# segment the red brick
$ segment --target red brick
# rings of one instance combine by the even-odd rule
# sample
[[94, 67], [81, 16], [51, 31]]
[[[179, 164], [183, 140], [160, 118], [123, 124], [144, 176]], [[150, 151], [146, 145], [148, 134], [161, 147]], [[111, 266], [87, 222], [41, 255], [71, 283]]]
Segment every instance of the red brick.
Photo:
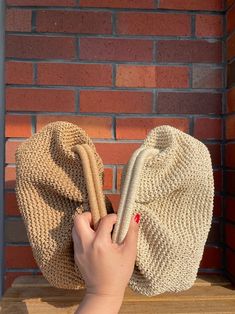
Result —
[[213, 172], [214, 178], [214, 182], [215, 192], [219, 192], [218, 193], [222, 192], [223, 188], [223, 178], [222, 171], [220, 170], [214, 170]]
[[235, 58], [233, 61], [227, 64], [227, 87], [230, 88], [234, 86], [235, 84]]
[[214, 217], [218, 217], [218, 218], [222, 216], [222, 197], [219, 195], [214, 195], [214, 202], [213, 215]]
[[5, 188], [13, 188], [13, 189], [15, 188], [16, 172], [16, 168], [11, 166], [6, 166], [5, 169]]
[[227, 170], [229, 171], [225, 171], [225, 179], [226, 191], [228, 194], [235, 195], [235, 170], [231, 171]]
[[111, 12], [88, 12], [76, 11], [54, 10], [41, 10], [37, 12], [36, 25], [36, 30], [39, 32], [51, 32], [72, 33], [76, 33], [83, 34], [81, 33], [98, 34], [112, 34], [112, 29]]
[[226, 123], [226, 139], [235, 139], [235, 115], [230, 115], [232, 116], [227, 116], [225, 121]]
[[204, 66], [195, 66], [193, 67], [192, 82], [193, 88], [223, 88], [223, 71], [222, 69], [206, 67]]
[[9, 268], [18, 268], [16, 269], [25, 268], [38, 268], [36, 263], [33, 257], [32, 250], [30, 246], [7, 246], [5, 247], [5, 251], [6, 257], [5, 255], [6, 267]]
[[36, 35], [32, 36], [20, 35], [7, 35], [6, 38], [6, 57], [25, 58], [30, 58], [43, 59], [48, 58], [57, 59], [55, 58], [71, 59], [76, 57], [76, 47], [74, 38], [66, 37], [58, 37], [40, 36]]
[[111, 168], [106, 168], [108, 167], [104, 168], [104, 181], [103, 190], [112, 190], [113, 188], [113, 169]]
[[170, 41], [164, 40], [160, 40], [157, 45], [158, 49], [157, 50], [157, 58], [156, 56], [158, 62], [183, 62], [196, 63], [194, 62], [203, 63], [218, 63], [222, 62], [222, 49], [221, 42], [217, 41], [218, 42], [211, 42], [204, 40], [168, 40]]
[[23, 142], [19, 141], [7, 141], [5, 145], [5, 162], [8, 163], [15, 163], [15, 154], [17, 147]]
[[190, 15], [184, 14], [161, 13], [127, 12], [122, 12], [117, 14], [117, 34], [142, 35], [150, 35], [173, 36], [177, 36], [175, 35], [184, 36], [191, 35], [191, 19]]
[[226, 9], [230, 7], [234, 2], [234, 0], [225, 0], [225, 5]]
[[123, 167], [119, 167], [117, 168], [117, 172], [116, 183], [117, 191], [120, 191], [121, 185], [121, 179], [122, 175]]
[[5, 214], [8, 216], [20, 216], [20, 210], [19, 212], [17, 201], [15, 192], [5, 192]]
[[[221, 231], [222, 223], [218, 222], [212, 222], [211, 228], [210, 228], [207, 239], [206, 244], [210, 244], [214, 243], [212, 244], [220, 243], [221, 235]], [[11, 235], [12, 234], [8, 235], [11, 236]], [[19, 238], [19, 235], [18, 236]]]
[[235, 87], [234, 87], [230, 89], [229, 89], [227, 93], [227, 112], [235, 112]]
[[171, 114], [169, 113], [184, 114], [220, 114], [222, 109], [222, 94], [207, 93], [203, 93], [179, 92], [159, 92], [157, 98], [157, 113], [164, 113]]
[[27, 235], [27, 231], [26, 230], [25, 225], [22, 219], [14, 220], [16, 219], [7, 219], [5, 222], [4, 234], [4, 238], [6, 243], [12, 243], [16, 244], [25, 243], [29, 243], [29, 239]]
[[224, 1], [226, 2], [226, 8], [230, 7], [234, 2], [234, 0], [228, 0]]
[[24, 88], [8, 88], [6, 92], [6, 109], [10, 111], [16, 111], [14, 110], [23, 111], [52, 111], [73, 112], [75, 108], [75, 92], [71, 90], [48, 89]]
[[72, 123], [73, 123], [84, 129], [91, 138], [98, 138], [107, 139], [112, 137], [112, 118], [110, 117], [85, 116], [53, 116], [49, 115], [49, 116], [42, 115], [38, 115], [37, 118], [36, 126], [36, 130], [37, 132], [48, 123], [56, 121], [66, 121]]
[[196, 36], [201, 37], [218, 36], [222, 36], [223, 34], [223, 16], [219, 15], [208, 15], [203, 14], [199, 15], [196, 15]]
[[226, 243], [230, 248], [235, 249], [235, 226], [229, 223], [225, 223], [225, 235]]
[[213, 173], [214, 177], [214, 181], [215, 191], [218, 192], [222, 192], [223, 186], [223, 180], [222, 171], [220, 170], [214, 170]]
[[233, 34], [228, 38], [227, 43], [227, 59], [230, 60], [234, 58], [235, 56], [235, 33]]
[[231, 250], [228, 248], [226, 248], [226, 270], [232, 274], [234, 277], [235, 275], [235, 252]]
[[7, 84], [33, 84], [34, 80], [33, 75], [33, 63], [25, 62], [19, 62], [9, 61], [5, 63], [5, 79]]
[[232, 7], [228, 10], [227, 15], [227, 33], [230, 33], [234, 31], [235, 27], [235, 2]]
[[235, 144], [233, 143], [227, 143], [225, 146], [225, 163], [227, 167], [231, 167], [235, 168]]
[[31, 25], [32, 11], [30, 10], [24, 10], [12, 9], [13, 8], [6, 10], [6, 23], [5, 28], [6, 26], [6, 31], [13, 31], [26, 32], [30, 32], [31, 30]]
[[112, 66], [109, 64], [76, 64], [68, 63], [70, 64], [52, 63], [39, 63], [38, 66], [38, 79], [37, 83], [44, 85], [56, 85], [87, 86], [112, 86]]
[[10, 288], [13, 282], [17, 277], [22, 276], [29, 276], [34, 274], [31, 272], [7, 272], [9, 271], [5, 272], [4, 277], [4, 291], [5, 291], [9, 288]]
[[235, 222], [235, 197], [225, 197], [225, 211], [226, 219], [231, 220], [229, 221]]
[[25, 1], [19, 0], [7, 0], [7, 5], [24, 6], [59, 6], [72, 7], [77, 5], [77, 4], [76, 0], [23, 0]]
[[147, 40], [123, 39], [96, 38], [95, 38], [80, 38], [80, 51], [79, 55], [80, 59], [85, 60], [101, 60], [106, 61], [110, 60], [117, 61], [152, 61], [153, 55], [153, 41]]
[[212, 247], [206, 246], [203, 255], [202, 260], [200, 264], [200, 268], [222, 268], [222, 252], [223, 252], [222, 248], [218, 247]]
[[152, 100], [153, 96], [151, 92], [144, 92], [122, 91], [103, 91], [82, 90], [80, 93], [80, 112], [97, 112], [120, 113], [152, 113]]
[[80, 0], [79, 5], [81, 7], [90, 7], [117, 8], [125, 8], [123, 9], [130, 8], [134, 8], [149, 9], [153, 9], [155, 8], [154, 4], [154, 0], [131, 0], [133, 1], [127, 0]]
[[5, 118], [5, 137], [28, 137], [32, 135], [31, 126], [31, 116], [15, 115], [6, 115]]
[[118, 65], [117, 70], [116, 85], [119, 87], [147, 87], [170, 88], [185, 88], [189, 87], [189, 68], [185, 66], [149, 66], [123, 65]]
[[179, 129], [185, 132], [188, 132], [189, 123], [188, 119], [184, 118], [178, 118], [166, 117], [162, 118], [159, 117], [155, 118], [117, 118], [116, 129], [116, 133], [117, 139], [144, 139], [147, 135], [150, 130], [158, 126], [163, 125], [170, 125]]
[[127, 163], [132, 153], [141, 145], [138, 143], [118, 143], [114, 142], [116, 143], [95, 143], [96, 148], [101, 157], [104, 164], [123, 164]]
[[222, 137], [222, 123], [220, 118], [196, 118], [195, 121], [194, 132], [194, 136], [198, 138], [199, 139], [221, 139]]
[[206, 145], [209, 150], [211, 157], [213, 166], [221, 166], [221, 145], [219, 144], [206, 144]]
[[115, 213], [117, 213], [119, 205], [120, 199], [120, 194], [106, 194], [109, 199], [111, 202]]
[[222, 0], [212, 0], [208, 1], [202, 0], [173, 0], [175, 1], [169, 0], [160, 0], [159, 7], [159, 8], [170, 9], [189, 10], [212, 10], [219, 11], [223, 9], [224, 5]]

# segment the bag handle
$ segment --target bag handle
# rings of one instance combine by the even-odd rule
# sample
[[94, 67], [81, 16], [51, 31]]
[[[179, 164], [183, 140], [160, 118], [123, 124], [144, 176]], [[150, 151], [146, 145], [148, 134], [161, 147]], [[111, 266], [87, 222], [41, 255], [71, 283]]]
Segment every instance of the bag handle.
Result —
[[126, 177], [124, 182], [119, 205], [118, 212], [117, 222], [116, 222], [112, 236], [112, 241], [120, 244], [124, 239], [127, 233], [131, 219], [135, 201], [139, 185], [141, 172], [146, 161], [153, 156], [159, 153], [159, 149], [153, 148], [140, 147], [133, 153], [127, 165]]
[[94, 230], [96, 230], [100, 219], [106, 215], [107, 215], [107, 212], [101, 183], [100, 181], [98, 169], [93, 149], [87, 144], [79, 144], [72, 147], [72, 151], [79, 154], [81, 160], [87, 189], [90, 208], [94, 225]]

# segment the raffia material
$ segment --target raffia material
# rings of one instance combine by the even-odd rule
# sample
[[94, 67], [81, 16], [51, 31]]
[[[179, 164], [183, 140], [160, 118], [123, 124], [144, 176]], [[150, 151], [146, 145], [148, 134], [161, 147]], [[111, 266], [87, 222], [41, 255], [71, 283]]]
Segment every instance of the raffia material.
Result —
[[[160, 126], [151, 130], [141, 146], [131, 157], [128, 163], [124, 168], [121, 183], [121, 197], [118, 213], [118, 219], [112, 235], [113, 242], [122, 242], [127, 232], [132, 214], [141, 213], [141, 220], [137, 248], [137, 256], [134, 271], [129, 283], [130, 288], [139, 293], [150, 296], [168, 291], [176, 292], [190, 288], [195, 280], [212, 219], [214, 188], [212, 165], [209, 152], [205, 145], [188, 134], [169, 126]], [[60, 121], [49, 124], [18, 147], [16, 154], [16, 189], [18, 204], [24, 220], [35, 258], [42, 272], [52, 285], [62, 288], [77, 289], [85, 286], [78, 267], [74, 263], [71, 233], [74, 215], [90, 209], [96, 226], [100, 218], [113, 211], [109, 199], [102, 194], [103, 174], [103, 164], [90, 138], [82, 129], [70, 123]]]
[[118, 213], [118, 217], [113, 234], [113, 241], [121, 243], [128, 231], [131, 215], [141, 213], [141, 218], [137, 248], [137, 256], [134, 271], [128, 286], [136, 292], [149, 296], [155, 295], [165, 292], [178, 292], [190, 288], [195, 281], [205, 245], [211, 225], [213, 209], [214, 185], [212, 165], [209, 151], [205, 145], [193, 137], [171, 126], [164, 125], [155, 128], [150, 131], [140, 148], [135, 151], [124, 168], [121, 183], [121, 198]]
[[[73, 124], [63, 121], [50, 123], [20, 145], [16, 152], [16, 193], [18, 206], [24, 220], [29, 240], [32, 247], [33, 254], [45, 278], [55, 287], [70, 289], [78, 289], [84, 286], [84, 281], [79, 270], [74, 261], [72, 234], [73, 219], [75, 215], [92, 209], [96, 225], [101, 215], [102, 217], [107, 212], [113, 212], [111, 203], [101, 190], [104, 178], [104, 172], [102, 160], [96, 151], [94, 144], [84, 130]], [[92, 193], [88, 193], [87, 186], [87, 180], [91, 181]], [[78, 152], [82, 152], [82, 158]]]

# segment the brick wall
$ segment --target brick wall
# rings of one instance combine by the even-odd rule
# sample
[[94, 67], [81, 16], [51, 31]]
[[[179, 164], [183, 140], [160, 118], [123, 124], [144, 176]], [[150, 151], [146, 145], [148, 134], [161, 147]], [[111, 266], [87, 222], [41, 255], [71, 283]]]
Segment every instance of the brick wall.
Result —
[[[222, 0], [162, 0], [158, 1], [146, 0], [79, 0], [8, 0], [6, 28], [6, 118], [5, 217], [5, 288], [9, 286], [13, 279], [20, 274], [35, 274], [39, 273], [30, 248], [23, 223], [18, 211], [14, 192], [15, 182], [15, 150], [20, 143], [51, 121], [64, 120], [77, 124], [86, 130], [95, 143], [105, 165], [105, 180], [104, 189], [110, 196], [114, 206], [117, 210], [122, 168], [132, 153], [141, 143], [150, 129], [161, 124], [168, 124], [187, 132], [205, 143], [210, 151], [213, 162], [216, 191], [213, 222], [200, 267], [200, 272], [219, 273], [224, 269], [222, 190], [222, 157], [223, 135], [222, 110], [224, 103], [224, 6]], [[234, 174], [230, 170], [228, 177]], [[234, 137], [231, 130], [229, 136]]]
[[226, 252], [226, 266], [227, 272], [232, 281], [235, 283], [235, 1], [228, 1], [227, 5], [226, 22], [227, 52], [227, 101], [225, 111], [225, 168], [225, 190], [226, 194], [225, 201], [225, 230]]

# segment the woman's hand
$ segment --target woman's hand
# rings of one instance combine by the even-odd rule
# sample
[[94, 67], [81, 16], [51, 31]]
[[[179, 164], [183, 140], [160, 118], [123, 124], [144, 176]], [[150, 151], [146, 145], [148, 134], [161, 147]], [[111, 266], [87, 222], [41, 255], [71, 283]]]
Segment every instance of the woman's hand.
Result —
[[[109, 214], [101, 219], [96, 232], [92, 228], [92, 219], [90, 211], [75, 215], [74, 222], [74, 226], [72, 230], [72, 234], [74, 245], [74, 259], [85, 281], [86, 287], [86, 296], [87, 300], [93, 298], [101, 305], [104, 300], [109, 300], [110, 304], [116, 303], [120, 306], [124, 295], [125, 289], [132, 275], [135, 263], [137, 248], [137, 244], [139, 224], [135, 221], [139, 218], [138, 213], [136, 218], [132, 217], [127, 235], [122, 244], [113, 243], [111, 237], [111, 232], [117, 219], [117, 214]], [[90, 313], [89, 310], [83, 311], [81, 307], [77, 313]], [[93, 313], [100, 313], [99, 312], [96, 304], [95, 312], [93, 307]], [[117, 313], [115, 310], [109, 313]], [[108, 313], [106, 306], [105, 313]]]

